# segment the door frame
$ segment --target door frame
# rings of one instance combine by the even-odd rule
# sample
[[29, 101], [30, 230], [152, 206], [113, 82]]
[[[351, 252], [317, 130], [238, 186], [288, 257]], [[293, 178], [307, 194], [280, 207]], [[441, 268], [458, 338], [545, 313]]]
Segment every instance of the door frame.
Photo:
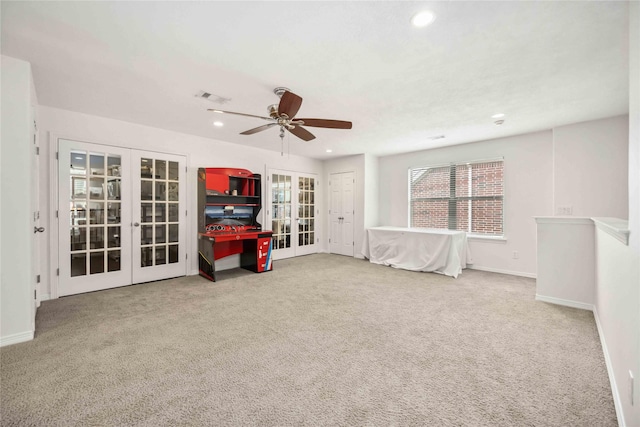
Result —
[[[59, 220], [57, 215], [59, 196], [59, 184], [58, 174], [59, 160], [57, 155], [59, 139], [69, 140], [118, 148], [137, 150], [182, 156], [186, 158], [185, 188], [186, 188], [184, 209], [188, 211], [191, 205], [192, 197], [189, 190], [192, 184], [189, 176], [190, 154], [172, 151], [163, 152], [152, 150], [139, 146], [124, 146], [110, 141], [98, 140], [92, 137], [85, 137], [58, 133], [49, 131], [48, 135], [49, 179], [49, 188], [47, 200], [49, 208], [48, 221], [48, 257], [48, 267], [49, 299], [59, 299], [59, 253], [58, 249], [60, 236], [58, 232]], [[192, 227], [191, 221], [187, 220], [185, 243], [185, 250], [187, 254], [192, 253], [193, 235], [197, 227]], [[185, 263], [185, 275], [189, 275], [191, 270], [189, 267], [191, 262], [191, 257], [188, 257]]]

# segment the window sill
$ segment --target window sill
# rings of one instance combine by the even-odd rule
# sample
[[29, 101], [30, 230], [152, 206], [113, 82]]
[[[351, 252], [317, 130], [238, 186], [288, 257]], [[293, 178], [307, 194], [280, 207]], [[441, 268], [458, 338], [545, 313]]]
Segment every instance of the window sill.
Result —
[[474, 234], [467, 234], [467, 238], [470, 240], [475, 240], [483, 242], [494, 243], [506, 243], [507, 241], [506, 237], [502, 236], [489, 236]]

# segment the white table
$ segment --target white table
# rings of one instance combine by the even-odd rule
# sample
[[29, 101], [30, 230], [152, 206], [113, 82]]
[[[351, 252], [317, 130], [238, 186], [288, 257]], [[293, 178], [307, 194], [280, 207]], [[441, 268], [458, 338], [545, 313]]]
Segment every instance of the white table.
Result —
[[366, 229], [362, 249], [362, 253], [370, 262], [408, 270], [439, 273], [456, 278], [468, 264], [472, 263], [471, 254], [468, 246], [466, 232], [452, 230], [438, 229], [406, 228], [385, 226]]

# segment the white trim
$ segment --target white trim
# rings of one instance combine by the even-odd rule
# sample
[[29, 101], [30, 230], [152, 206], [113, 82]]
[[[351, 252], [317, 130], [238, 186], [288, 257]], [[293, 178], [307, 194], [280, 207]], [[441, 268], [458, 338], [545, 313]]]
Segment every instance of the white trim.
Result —
[[488, 235], [482, 236], [484, 235], [473, 234], [467, 233], [467, 238], [470, 240], [476, 240], [484, 242], [493, 243], [507, 243], [507, 238], [504, 236], [496, 236]]
[[41, 294], [40, 297], [40, 302], [49, 300], [51, 299], [51, 295], [49, 294]]
[[195, 269], [194, 271], [193, 269], [189, 272], [188, 276], [198, 276], [199, 274], [199, 269]]
[[58, 209], [58, 193], [59, 189], [58, 182], [58, 160], [56, 156], [58, 152], [58, 141], [61, 137], [53, 132], [49, 132], [49, 157], [50, 161], [49, 168], [49, 181], [50, 185], [49, 194], [49, 231], [48, 235], [49, 253], [49, 294], [51, 299], [58, 299], [58, 288], [59, 278], [57, 272], [59, 265], [58, 242], [59, 237], [58, 232], [58, 219], [55, 214]]
[[564, 306], [592, 311], [593, 311], [594, 307], [592, 304], [570, 300], [552, 297], [536, 294], [535, 300], [554, 304]]
[[29, 341], [34, 339], [34, 331], [27, 331], [23, 332], [6, 336], [4, 337], [0, 337], [0, 347], [1, 347]]
[[626, 427], [620, 394], [616, 383], [613, 366], [606, 342], [603, 330], [599, 318], [597, 309], [594, 304], [593, 309], [594, 317], [603, 352], [613, 397], [614, 405], [619, 426], [622, 427]]
[[491, 272], [495, 273], [512, 275], [517, 276], [536, 279], [537, 275], [534, 273], [519, 272], [499, 269], [492, 268], [472, 265], [467, 266], [468, 269], [483, 271]]
[[628, 222], [629, 221], [615, 218], [607, 218], [602, 217], [598, 218], [592, 218], [593, 221], [598, 229], [612, 236], [624, 244], [628, 246], [629, 237], [630, 231], [628, 228]]
[[538, 224], [568, 224], [589, 225], [593, 225], [592, 219], [588, 217], [559, 216], [539, 216], [537, 217], [533, 217]]
[[364, 261], [365, 257], [363, 254], [359, 253], [357, 254], [355, 254], [354, 257], [358, 259], [363, 259]]

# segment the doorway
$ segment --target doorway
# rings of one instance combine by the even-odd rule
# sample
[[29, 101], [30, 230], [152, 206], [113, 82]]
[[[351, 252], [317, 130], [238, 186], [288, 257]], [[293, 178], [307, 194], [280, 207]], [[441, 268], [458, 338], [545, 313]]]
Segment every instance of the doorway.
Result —
[[59, 268], [58, 297], [185, 275], [186, 271], [186, 243], [185, 176], [186, 158], [182, 156], [122, 148], [69, 140], [59, 139], [58, 144], [58, 262]]
[[271, 220], [271, 225], [273, 233], [272, 252], [274, 260], [309, 254], [317, 252], [319, 237], [317, 233], [317, 217], [318, 213], [317, 192], [318, 182], [317, 175], [270, 169], [268, 173], [267, 181], [270, 188], [267, 192], [269, 198], [267, 215]]
[[329, 189], [330, 193], [330, 238], [329, 243], [330, 253], [350, 256], [354, 257], [354, 226], [353, 222], [354, 214], [354, 196], [355, 172], [345, 172], [343, 173], [335, 173], [330, 175]]

